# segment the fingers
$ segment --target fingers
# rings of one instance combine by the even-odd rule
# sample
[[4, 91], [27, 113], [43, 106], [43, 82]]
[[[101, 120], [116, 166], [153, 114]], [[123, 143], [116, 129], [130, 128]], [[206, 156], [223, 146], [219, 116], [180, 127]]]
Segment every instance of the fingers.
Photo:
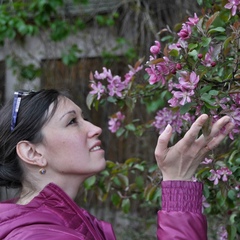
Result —
[[184, 141], [178, 143], [181, 145], [187, 146], [185, 145], [191, 146], [196, 140], [199, 134], [199, 133], [207, 119], [208, 119], [208, 116], [206, 114], [202, 114], [201, 116], [197, 118], [195, 122], [193, 123], [191, 127], [186, 133], [184, 137]]
[[[219, 144], [230, 132], [233, 129], [234, 125], [231, 121], [230, 117], [226, 116], [224, 116], [215, 123], [213, 125], [210, 133], [209, 136], [205, 137], [202, 134], [197, 141], [197, 142], [203, 146], [207, 146], [207, 149], [211, 150]], [[224, 127], [224, 132], [223, 130]]]
[[212, 139], [208, 144], [207, 142], [207, 146], [206, 148], [210, 150], [212, 150], [219, 145], [222, 140], [231, 132], [234, 126], [235, 125], [231, 122], [229, 122], [225, 125], [222, 126], [225, 128], [224, 131], [220, 131], [221, 129], [221, 127], [219, 131], [218, 130], [218, 135]]
[[212, 137], [214, 137], [218, 135], [220, 130], [227, 124], [231, 121], [230, 117], [226, 116], [224, 116], [215, 123], [213, 124], [211, 132], [209, 136]]
[[155, 155], [158, 160], [159, 160], [165, 157], [166, 153], [168, 149], [168, 144], [170, 140], [172, 133], [172, 127], [168, 124], [167, 126], [160, 136], [159, 136], [157, 144], [155, 151]]

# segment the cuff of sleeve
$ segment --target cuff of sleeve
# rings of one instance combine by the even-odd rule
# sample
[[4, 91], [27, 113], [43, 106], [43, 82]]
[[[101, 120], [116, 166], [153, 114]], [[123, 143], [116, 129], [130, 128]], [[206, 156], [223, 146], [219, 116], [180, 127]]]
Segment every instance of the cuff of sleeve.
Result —
[[203, 184], [199, 182], [183, 181], [164, 181], [161, 183], [162, 189], [162, 210], [167, 211], [180, 211], [187, 212], [202, 213], [202, 196]]

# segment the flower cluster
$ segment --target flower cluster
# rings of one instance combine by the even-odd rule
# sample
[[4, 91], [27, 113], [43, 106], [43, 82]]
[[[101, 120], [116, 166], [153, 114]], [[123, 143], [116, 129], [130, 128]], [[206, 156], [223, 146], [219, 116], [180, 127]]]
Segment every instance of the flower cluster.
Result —
[[222, 226], [222, 224], [218, 229], [217, 233], [218, 235], [218, 240], [227, 240], [228, 238], [228, 233], [225, 227], [226, 226]]
[[220, 169], [216, 170], [212, 169], [210, 170], [211, 176], [208, 178], [209, 180], [214, 182], [214, 185], [217, 185], [218, 184], [220, 179], [222, 179], [222, 181], [226, 182], [228, 180], [228, 176], [231, 175], [232, 175], [232, 171], [230, 171], [227, 167], [223, 167]]
[[155, 119], [152, 125], [158, 130], [160, 134], [164, 131], [165, 128], [169, 123], [172, 127], [174, 132], [176, 132], [180, 134], [182, 131], [182, 126], [184, 125], [184, 121], [190, 123], [190, 124], [194, 121], [194, 117], [187, 113], [181, 116], [179, 112], [174, 112], [168, 108], [165, 107], [157, 112]]
[[180, 39], [181, 40], [185, 40], [191, 37], [192, 31], [192, 27], [196, 25], [198, 23], [199, 19], [196, 14], [197, 13], [195, 13], [193, 18], [189, 17], [187, 22], [182, 24], [182, 28], [178, 34], [178, 35]]
[[182, 71], [180, 72], [179, 73], [178, 84], [173, 84], [172, 86], [176, 88], [178, 90], [172, 90], [171, 93], [173, 94], [173, 98], [171, 98], [168, 102], [170, 105], [170, 107], [175, 107], [181, 105], [183, 106], [184, 105], [187, 103], [191, 102], [191, 97], [194, 96], [195, 92], [194, 90], [195, 90], [199, 81], [199, 76], [193, 71], [190, 73], [186, 71]]
[[177, 68], [181, 68], [181, 66], [176, 64], [172, 61], [166, 56], [165, 56], [161, 59], [159, 59], [157, 58], [161, 51], [161, 45], [159, 41], [155, 41], [155, 45], [154, 45], [150, 47], [150, 51], [151, 53], [149, 62], [147, 62], [148, 67], [146, 68], [145, 69], [149, 76], [149, 82], [151, 85], [160, 82], [163, 86], [166, 82], [166, 78], [169, 74], [174, 73], [176, 72]]
[[[234, 140], [234, 135], [240, 134], [240, 98], [238, 92], [229, 94], [225, 94], [219, 86], [219, 91], [215, 88], [212, 92], [213, 85], [202, 89], [203, 84], [208, 83], [208, 77], [216, 76], [219, 79], [217, 69], [214, 70], [219, 60], [219, 65], [224, 64], [219, 59], [222, 54], [220, 45], [211, 45], [211, 38], [205, 38], [203, 33], [204, 29], [199, 24], [199, 19], [195, 13], [193, 18], [189, 17], [187, 21], [183, 24], [181, 30], [177, 33], [178, 38], [176, 43], [172, 43], [166, 46], [164, 50], [164, 55], [161, 51], [161, 43], [156, 40], [154, 45], [150, 47], [150, 59], [147, 63], [148, 67], [145, 69], [149, 76], [148, 80], [150, 85], [160, 84], [168, 89], [172, 96], [168, 101], [169, 107], [173, 108], [174, 114], [176, 114], [179, 120], [181, 117], [176, 112], [176, 107], [180, 109], [187, 104], [191, 104], [194, 114], [198, 115], [202, 112], [201, 108], [205, 107], [210, 109], [209, 111], [214, 121], [213, 122], [220, 118], [221, 115], [229, 115], [235, 125], [234, 129], [230, 134], [230, 138]], [[162, 128], [163, 123], [160, 124], [159, 117], [162, 114], [160, 110], [155, 118], [155, 122], [153, 124], [158, 130]], [[207, 42], [201, 45], [197, 43], [196, 35], [198, 35]], [[178, 132], [180, 132], [179, 128], [173, 127]], [[169, 112], [169, 118], [171, 118], [170, 110]], [[166, 108], [163, 113], [166, 115]], [[237, 0], [234, 5], [238, 5]], [[223, 66], [220, 71], [224, 71]]]
[[92, 90], [90, 92], [91, 95], [95, 95], [98, 101], [99, 100], [100, 100], [103, 95], [105, 94], [112, 97], [117, 97], [122, 98], [125, 90], [127, 89], [130, 82], [135, 74], [142, 69], [142, 65], [135, 68], [129, 66], [130, 68], [129, 72], [125, 74], [123, 82], [120, 76], [116, 75], [112, 75], [111, 70], [104, 67], [103, 68], [103, 72], [99, 73], [98, 71], [95, 71], [94, 78], [96, 79], [91, 79], [91, 86]]
[[240, 0], [228, 0], [228, 2], [224, 7], [228, 9], [231, 9], [231, 12], [232, 16], [236, 15], [237, 10], [239, 10], [240, 12]]
[[[219, 106], [221, 109], [220, 114], [223, 115], [227, 115], [231, 117], [232, 121], [234, 124], [234, 128], [230, 134], [229, 137], [232, 139], [234, 139], [234, 135], [236, 135], [237, 136], [240, 132], [240, 93], [233, 93], [228, 96], [229, 97], [224, 97], [221, 99], [216, 99], [215, 106], [217, 107], [219, 104]], [[220, 117], [218, 113], [219, 110], [216, 108], [211, 110], [211, 114], [213, 117], [214, 122], [218, 120]]]
[[108, 122], [108, 129], [113, 133], [117, 132], [117, 131], [121, 126], [121, 125], [125, 118], [125, 115], [123, 114], [119, 111], [118, 112], [111, 116], [109, 121]]

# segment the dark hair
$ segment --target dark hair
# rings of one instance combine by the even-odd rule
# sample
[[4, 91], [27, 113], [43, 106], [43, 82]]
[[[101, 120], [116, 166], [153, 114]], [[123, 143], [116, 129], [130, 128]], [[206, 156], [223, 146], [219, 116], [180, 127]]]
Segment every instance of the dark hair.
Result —
[[[44, 90], [44, 89], [37, 92], [30, 92], [29, 95], [22, 97], [18, 114], [15, 128], [11, 132], [11, 125], [13, 99], [4, 105], [0, 111], [0, 186], [4, 186], [10, 188], [21, 188], [23, 179], [23, 171], [19, 163], [19, 159], [16, 152], [16, 146], [19, 141], [24, 140], [30, 141], [32, 143], [37, 143], [41, 142], [43, 137], [41, 133], [41, 130], [44, 124], [51, 118], [55, 111], [57, 107], [60, 96], [65, 96], [67, 95], [54, 89]], [[48, 113], [49, 107], [52, 103], [54, 104], [53, 109], [49, 115]]]

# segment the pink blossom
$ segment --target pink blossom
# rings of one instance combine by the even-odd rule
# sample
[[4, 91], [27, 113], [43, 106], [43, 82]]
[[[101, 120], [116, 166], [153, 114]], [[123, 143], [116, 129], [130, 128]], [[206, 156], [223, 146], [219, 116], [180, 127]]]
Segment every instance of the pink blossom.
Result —
[[182, 115], [178, 112], [175, 112], [170, 109], [165, 107], [165, 108], [162, 109], [158, 111], [155, 117], [155, 119], [152, 125], [157, 129], [158, 129], [160, 134], [164, 131], [165, 128], [169, 123], [172, 127], [174, 132], [181, 133], [182, 131], [181, 127], [183, 126], [183, 122], [184, 118], [188, 118], [184, 115]]
[[171, 44], [168, 46], [169, 50], [177, 50], [179, 52], [181, 50], [181, 46], [178, 44], [174, 43], [172, 44]]
[[230, 108], [227, 111], [227, 115], [230, 116], [232, 121], [234, 125], [234, 127], [231, 133], [230, 134], [230, 138], [233, 139], [234, 139], [234, 135], [236, 134], [236, 135], [240, 133], [240, 106], [236, 105], [237, 104], [232, 104]]
[[94, 79], [102, 80], [108, 78], [112, 78], [112, 74], [110, 68], [108, 71], [104, 66], [103, 68], [103, 72], [102, 73], [98, 73], [98, 71], [95, 71], [94, 77], [96, 78]]
[[120, 77], [116, 75], [112, 79], [108, 79], [109, 84], [108, 85], [107, 87], [109, 91], [109, 95], [112, 96], [117, 95], [115, 96], [122, 97], [122, 92], [125, 88], [126, 87], [124, 83], [125, 82], [122, 82]]
[[190, 75], [185, 71], [181, 71], [183, 72], [180, 72], [181, 77], [179, 77], [180, 88], [181, 90], [184, 89], [194, 90], [196, 88], [199, 81], [199, 77], [194, 71], [190, 73]]
[[150, 51], [153, 55], [157, 55], [160, 51], [161, 49], [161, 45], [159, 41], [155, 41], [155, 45], [154, 45], [150, 47]]
[[164, 62], [158, 64], [159, 70], [160, 71], [162, 71], [164, 75], [167, 75], [173, 72], [176, 68], [176, 64], [167, 57], [165, 56], [163, 57], [164, 61]]
[[189, 113], [186, 113], [182, 115], [182, 119], [189, 123], [193, 123], [195, 120], [197, 118]]
[[[206, 197], [204, 196], [202, 196], [202, 202], [203, 208], [206, 208], [210, 207], [210, 204], [206, 201]], [[204, 210], [205, 209], [203, 209], [203, 210]]]
[[211, 181], [214, 181], [214, 185], [217, 185], [219, 181], [219, 180], [221, 177], [221, 176], [218, 171], [216, 171], [213, 169], [210, 170], [211, 175], [208, 179]]
[[165, 84], [166, 80], [164, 76], [162, 71], [158, 71], [160, 70], [160, 66], [156, 67], [155, 65], [150, 65], [150, 67], [146, 68], [145, 71], [147, 72], [149, 76], [149, 80], [148, 80], [150, 85], [152, 85], [158, 82], [162, 82], [160, 83]]
[[104, 92], [105, 92], [105, 87], [101, 84], [103, 83], [99, 82], [97, 84], [95, 83], [91, 84], [91, 88], [94, 90], [90, 91], [90, 94], [94, 95], [97, 94], [97, 100], [99, 100]]
[[125, 85], [128, 85], [134, 75], [138, 72], [144, 67], [142, 66], [138, 66], [136, 69], [130, 66], [129, 65], [130, 69], [129, 72], [124, 75], [125, 79], [124, 81]]
[[208, 158], [205, 158], [204, 161], [200, 162], [203, 164], [206, 164], [207, 165], [213, 162], [213, 160]]
[[240, 0], [228, 0], [228, 2], [224, 7], [227, 9], [231, 9], [231, 12], [232, 16], [236, 15], [236, 13], [239, 8]]
[[218, 239], [221, 240], [227, 240], [228, 238], [228, 234], [226, 228], [224, 226], [220, 226], [218, 230]]
[[168, 82], [168, 86], [166, 87], [168, 87], [168, 91], [172, 92], [171, 91], [173, 90], [174, 87], [174, 83], [171, 78]]
[[125, 118], [125, 117], [124, 113], [123, 115], [120, 111], [118, 112], [112, 116], [108, 122], [108, 126], [109, 124], [108, 129], [113, 133], [115, 133], [120, 127], [122, 123]]
[[190, 25], [184, 23], [183, 25], [182, 23], [182, 28], [178, 34], [178, 36], [181, 38], [179, 39], [185, 40], [189, 38], [190, 38], [192, 32], [191, 27]]
[[197, 24], [199, 20], [199, 18], [198, 18], [196, 13], [194, 13], [194, 17], [193, 18], [189, 17], [188, 20], [190, 21], [186, 22], [186, 23], [191, 26], [193, 26]]
[[175, 98], [177, 98], [179, 100], [179, 104], [183, 106], [184, 105], [188, 102], [191, 102], [191, 98], [190, 98], [193, 94], [194, 96], [194, 91], [188, 91], [184, 90], [182, 91], [172, 91], [173, 94]]
[[[148, 73], [149, 77], [149, 82], [151, 85], [157, 83], [157, 82], [161, 82], [164, 85], [166, 82], [166, 76], [175, 71], [176, 71], [176, 64], [167, 57], [165, 56], [160, 60], [163, 60], [155, 64], [150, 64], [150, 66], [144, 70]], [[149, 61], [154, 60], [154, 59], [152, 56]]]
[[236, 105], [240, 106], [240, 93], [233, 93], [235, 94], [230, 94], [230, 95], [232, 99]]
[[228, 176], [232, 174], [232, 173], [227, 167], [223, 167], [220, 169], [216, 171], [222, 176], [222, 181], [227, 181], [228, 179], [227, 175]]
[[206, 54], [204, 59], [202, 60], [201, 61], [202, 64], [207, 67], [212, 67], [214, 62], [213, 54], [214, 52], [214, 48], [212, 47], [211, 46]]
[[171, 107], [175, 107], [179, 106], [179, 102], [177, 98], [173, 96], [169, 101], [168, 99], [169, 106]]
[[180, 38], [177, 43], [178, 46], [184, 49], [187, 49], [188, 47], [188, 42]]

